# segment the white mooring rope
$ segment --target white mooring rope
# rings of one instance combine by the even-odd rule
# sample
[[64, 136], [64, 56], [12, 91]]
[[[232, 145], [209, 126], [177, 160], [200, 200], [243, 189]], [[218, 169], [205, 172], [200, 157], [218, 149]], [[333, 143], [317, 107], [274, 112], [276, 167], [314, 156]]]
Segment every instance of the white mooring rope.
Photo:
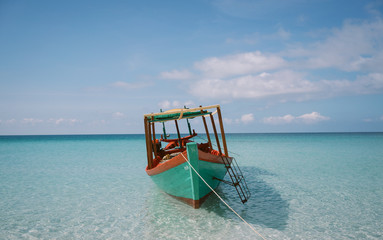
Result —
[[266, 240], [265, 237], [264, 237], [258, 232], [245, 220], [231, 207], [222, 199], [219, 195], [204, 179], [195, 169], [190, 163], [186, 157], [181, 153], [182, 156], [192, 169], [199, 177], [214, 193], [228, 208], [240, 218], [243, 222], [249, 226], [252, 230], [253, 231], [263, 239]]

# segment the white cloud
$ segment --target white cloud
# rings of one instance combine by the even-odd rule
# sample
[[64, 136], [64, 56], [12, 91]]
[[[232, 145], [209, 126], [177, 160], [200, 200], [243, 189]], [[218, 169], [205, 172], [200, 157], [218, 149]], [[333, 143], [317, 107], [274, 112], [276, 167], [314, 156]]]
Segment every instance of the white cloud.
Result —
[[320, 113], [316, 112], [311, 112], [313, 113], [305, 114], [304, 114], [300, 116], [296, 117], [296, 119], [301, 120], [305, 123], [308, 124], [317, 123], [315, 122], [325, 121], [330, 119], [329, 117], [323, 116]]
[[248, 113], [250, 114], [246, 114], [242, 115], [240, 120], [245, 124], [247, 124], [254, 121], [254, 117], [252, 113]]
[[[276, 96], [282, 101], [292, 100], [297, 101], [346, 95], [375, 94], [383, 92], [383, 44], [383, 21], [378, 17], [375, 21], [367, 22], [345, 22], [342, 28], [331, 30], [325, 39], [306, 46], [292, 47], [283, 52], [276, 54], [265, 54], [258, 51], [225, 56], [220, 58], [214, 57], [205, 59], [195, 64], [196, 69], [200, 71], [202, 75], [190, 91], [194, 95], [206, 98], [262, 98]], [[311, 69], [322, 69], [324, 68], [338, 69], [345, 72], [354, 71], [362, 71], [355, 79], [325, 79], [313, 81], [309, 78]], [[288, 32], [281, 28], [279, 33], [288, 37]], [[286, 70], [287, 66], [291, 70]]]
[[183, 103], [177, 100], [172, 101], [166, 100], [165, 100], [158, 103], [159, 108], [163, 109], [164, 110], [168, 110], [172, 108], [183, 108], [184, 106], [189, 107], [193, 107], [194, 103], [193, 101], [187, 101]]
[[372, 73], [363, 76], [359, 76], [356, 81], [351, 84], [351, 91], [360, 94], [372, 94], [381, 93], [383, 89], [383, 73]]
[[328, 80], [308, 81], [303, 73], [285, 70], [273, 73], [262, 73], [256, 76], [250, 75], [225, 80], [216, 78], [209, 78], [198, 81], [190, 91], [194, 95], [206, 98], [256, 98], [277, 97], [282, 101], [292, 100], [299, 101], [345, 95], [377, 94], [383, 92], [383, 74], [379, 73], [371, 73], [367, 75], [357, 77], [355, 81], [347, 80]]
[[173, 71], [169, 71], [161, 72], [160, 74], [160, 78], [164, 79], [181, 80], [189, 79], [193, 78], [193, 74], [190, 71], [186, 70], [171, 70]]
[[361, 121], [365, 122], [376, 122], [383, 121], [383, 116], [379, 116], [381, 117], [373, 118], [366, 118]]
[[188, 102], [187, 100], [184, 104], [184, 106], [188, 107], [188, 108], [192, 107], [196, 107], [194, 102], [190, 100]]
[[117, 81], [112, 84], [112, 86], [120, 88], [127, 90], [130, 90], [144, 88], [154, 85], [150, 82], [135, 82], [131, 83], [129, 82]]
[[290, 71], [282, 71], [271, 74], [265, 72], [255, 76], [251, 75], [244, 76], [227, 80], [217, 79], [203, 79], [196, 83], [194, 88], [190, 91], [195, 95], [203, 97], [220, 98], [261, 98], [273, 96], [293, 94], [300, 94], [314, 92], [318, 90], [316, 85], [305, 79], [304, 78], [302, 73]]
[[182, 102], [180, 102], [176, 100], [172, 102], [172, 106], [175, 108], [179, 108], [183, 107], [181, 103]]
[[289, 114], [288, 115], [282, 116], [276, 116], [268, 117], [263, 119], [263, 122], [267, 124], [281, 124], [290, 123], [294, 121], [295, 119], [295, 117]]
[[109, 124], [109, 122], [107, 120], [103, 119], [101, 120], [95, 120], [89, 123], [90, 127], [91, 126], [97, 127]]
[[[192, 87], [188, 90], [192, 95], [204, 98], [223, 99], [227, 101], [238, 98], [252, 98], [256, 99], [273, 97], [277, 101], [302, 101], [314, 99], [330, 98], [336, 96], [370, 94], [379, 94], [383, 92], [383, 20], [378, 17], [370, 21], [347, 21], [339, 28], [323, 30], [316, 36], [312, 35], [316, 40], [310, 43], [299, 43], [295, 45], [288, 45], [284, 51], [277, 53], [265, 53], [258, 51], [208, 58], [195, 62], [194, 67], [195, 72]], [[312, 76], [320, 76], [316, 73], [312, 73], [312, 69], [321, 70], [332, 69], [340, 73], [338, 78], [327, 79], [323, 78], [313, 80]], [[191, 74], [188, 70], [165, 72], [162, 74], [168, 77]], [[281, 27], [275, 35], [287, 39], [291, 37], [289, 31]], [[352, 72], [354, 77], [348, 78], [343, 76], [351, 76], [347, 73]], [[262, 36], [255, 35], [256, 38], [262, 39]]]
[[247, 124], [252, 122], [256, 119], [254, 119], [254, 115], [251, 113], [247, 114], [243, 114], [240, 118], [233, 119], [229, 118], [223, 118], [223, 121], [224, 123], [229, 125], [234, 123], [237, 124], [242, 124], [240, 123]]
[[59, 119], [52, 119], [52, 123], [53, 122], [57, 125], [61, 124], [65, 122], [65, 119], [61, 118]]
[[44, 120], [33, 118], [24, 118], [21, 122], [24, 124], [30, 124], [34, 125], [35, 124], [42, 123], [43, 121]]
[[47, 121], [49, 123], [54, 123], [56, 125], [63, 125], [61, 124], [69, 125], [73, 125], [73, 124], [81, 122], [80, 120], [73, 118], [66, 119], [64, 118], [60, 118], [56, 119], [52, 118]]
[[381, 17], [381, 14], [379, 10], [378, 10], [383, 4], [381, 1], [375, 1], [368, 3], [365, 8], [366, 8], [367, 12], [368, 12], [372, 15], [377, 17]]
[[171, 102], [167, 100], [163, 101], [159, 103], [158, 102], [158, 106], [162, 109], [167, 109], [171, 108]]
[[284, 55], [294, 59], [292, 62], [295, 66], [302, 68], [310, 69], [333, 68], [348, 72], [351, 71], [367, 71], [382, 72], [383, 58], [383, 22], [379, 17], [375, 21], [367, 22], [358, 22], [346, 21], [340, 29], [335, 29], [331, 30], [329, 35], [322, 41], [318, 41], [305, 46], [292, 47], [291, 49], [287, 49]]
[[118, 119], [120, 119], [124, 117], [124, 114], [120, 112], [117, 112], [113, 113], [113, 118]]
[[232, 76], [256, 73], [269, 70], [277, 69], [282, 67], [286, 64], [284, 59], [278, 56], [270, 54], [263, 54], [259, 51], [254, 52], [242, 53], [241, 54], [231, 55], [219, 58], [217, 57], [208, 58], [201, 61], [195, 63], [195, 68], [203, 73], [205, 76], [215, 78], [223, 78]]
[[263, 119], [263, 123], [270, 124], [278, 125], [280, 124], [299, 123], [310, 124], [314, 124], [322, 121], [326, 121], [330, 119], [329, 117], [323, 116], [320, 113], [316, 112], [311, 112], [313, 113], [304, 114], [300, 116], [294, 116], [290, 114], [282, 116], [276, 116], [268, 117]]

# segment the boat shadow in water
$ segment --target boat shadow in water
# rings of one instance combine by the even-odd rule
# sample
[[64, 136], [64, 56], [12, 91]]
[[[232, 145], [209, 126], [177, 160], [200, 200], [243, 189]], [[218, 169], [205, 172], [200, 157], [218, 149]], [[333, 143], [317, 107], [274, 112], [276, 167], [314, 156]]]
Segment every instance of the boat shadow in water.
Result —
[[[279, 230], [283, 230], [286, 228], [289, 215], [289, 203], [283, 199], [276, 189], [262, 180], [263, 176], [275, 176], [274, 174], [262, 169], [254, 167], [241, 167], [242, 171], [246, 179], [251, 194], [251, 198], [244, 204], [241, 203], [236, 192], [235, 188], [224, 184], [221, 184], [217, 190], [217, 193], [242, 217], [249, 223]], [[202, 206], [201, 208], [225, 218], [237, 218], [237, 216], [213, 193]]]

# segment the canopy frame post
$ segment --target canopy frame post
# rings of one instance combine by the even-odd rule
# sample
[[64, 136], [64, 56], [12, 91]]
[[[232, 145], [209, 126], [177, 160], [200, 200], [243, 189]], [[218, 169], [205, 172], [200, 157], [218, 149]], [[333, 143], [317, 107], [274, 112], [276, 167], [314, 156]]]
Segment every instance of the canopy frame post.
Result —
[[217, 107], [217, 112], [220, 126], [220, 130], [223, 144], [225, 155], [228, 157], [229, 156], [228, 153], [227, 145], [225, 135], [223, 123], [222, 118], [220, 107]]
[[145, 130], [145, 135], [146, 143], [147, 155], [148, 165], [148, 169], [151, 169], [153, 164], [152, 165], [153, 161], [151, 138], [150, 127], [150, 123], [146, 117], [144, 118]]
[[215, 124], [213, 115], [210, 112], [210, 116], [212, 125], [216, 140], [217, 145], [220, 155], [222, 155], [222, 152], [220, 144], [218, 135], [217, 130]]
[[[164, 139], [167, 139], [166, 129], [165, 124], [165, 122], [162, 122], [163, 130], [163, 132], [164, 136], [163, 134]], [[161, 108], [160, 111], [161, 112], [163, 112]]]
[[152, 122], [152, 127], [153, 141], [152, 143], [153, 145], [154, 156], [156, 159], [157, 155], [157, 150], [156, 143], [155, 128], [155, 124], [156, 123]]
[[[204, 123], [205, 130], [207, 137], [210, 150], [211, 148], [212, 150], [212, 145], [209, 132], [207, 124], [205, 117], [206, 116], [202, 116], [203, 123]], [[201, 114], [203, 111], [204, 110], [201, 110]], [[202, 107], [201, 105], [200, 107]]]
[[181, 148], [182, 147], [182, 143], [180, 133], [178, 124], [177, 120], [174, 120], [175, 122], [177, 134], [179, 143], [179, 147]]

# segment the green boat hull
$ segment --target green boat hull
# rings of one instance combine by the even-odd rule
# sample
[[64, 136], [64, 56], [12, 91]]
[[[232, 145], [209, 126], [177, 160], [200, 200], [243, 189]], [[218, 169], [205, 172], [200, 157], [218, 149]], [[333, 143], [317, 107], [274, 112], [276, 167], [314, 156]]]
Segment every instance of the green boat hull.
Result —
[[[223, 179], [227, 171], [225, 166], [218, 157], [211, 154], [200, 157], [203, 153], [195, 148], [191, 150], [188, 147], [187, 155], [190, 162], [186, 162], [186, 154], [182, 153], [178, 155], [178, 159], [172, 161], [183, 161], [178, 165], [173, 167], [171, 166], [177, 164], [172, 164], [163, 171], [156, 174], [149, 174], [156, 185], [162, 190], [172, 196], [198, 209], [205, 199], [206, 200], [212, 191], [206, 184], [207, 183], [212, 189], [216, 189], [219, 185], [221, 181], [216, 179]], [[189, 163], [193, 166], [200, 176], [196, 174], [189, 164]], [[200, 177], [201, 176], [206, 182], [202, 181]]]

